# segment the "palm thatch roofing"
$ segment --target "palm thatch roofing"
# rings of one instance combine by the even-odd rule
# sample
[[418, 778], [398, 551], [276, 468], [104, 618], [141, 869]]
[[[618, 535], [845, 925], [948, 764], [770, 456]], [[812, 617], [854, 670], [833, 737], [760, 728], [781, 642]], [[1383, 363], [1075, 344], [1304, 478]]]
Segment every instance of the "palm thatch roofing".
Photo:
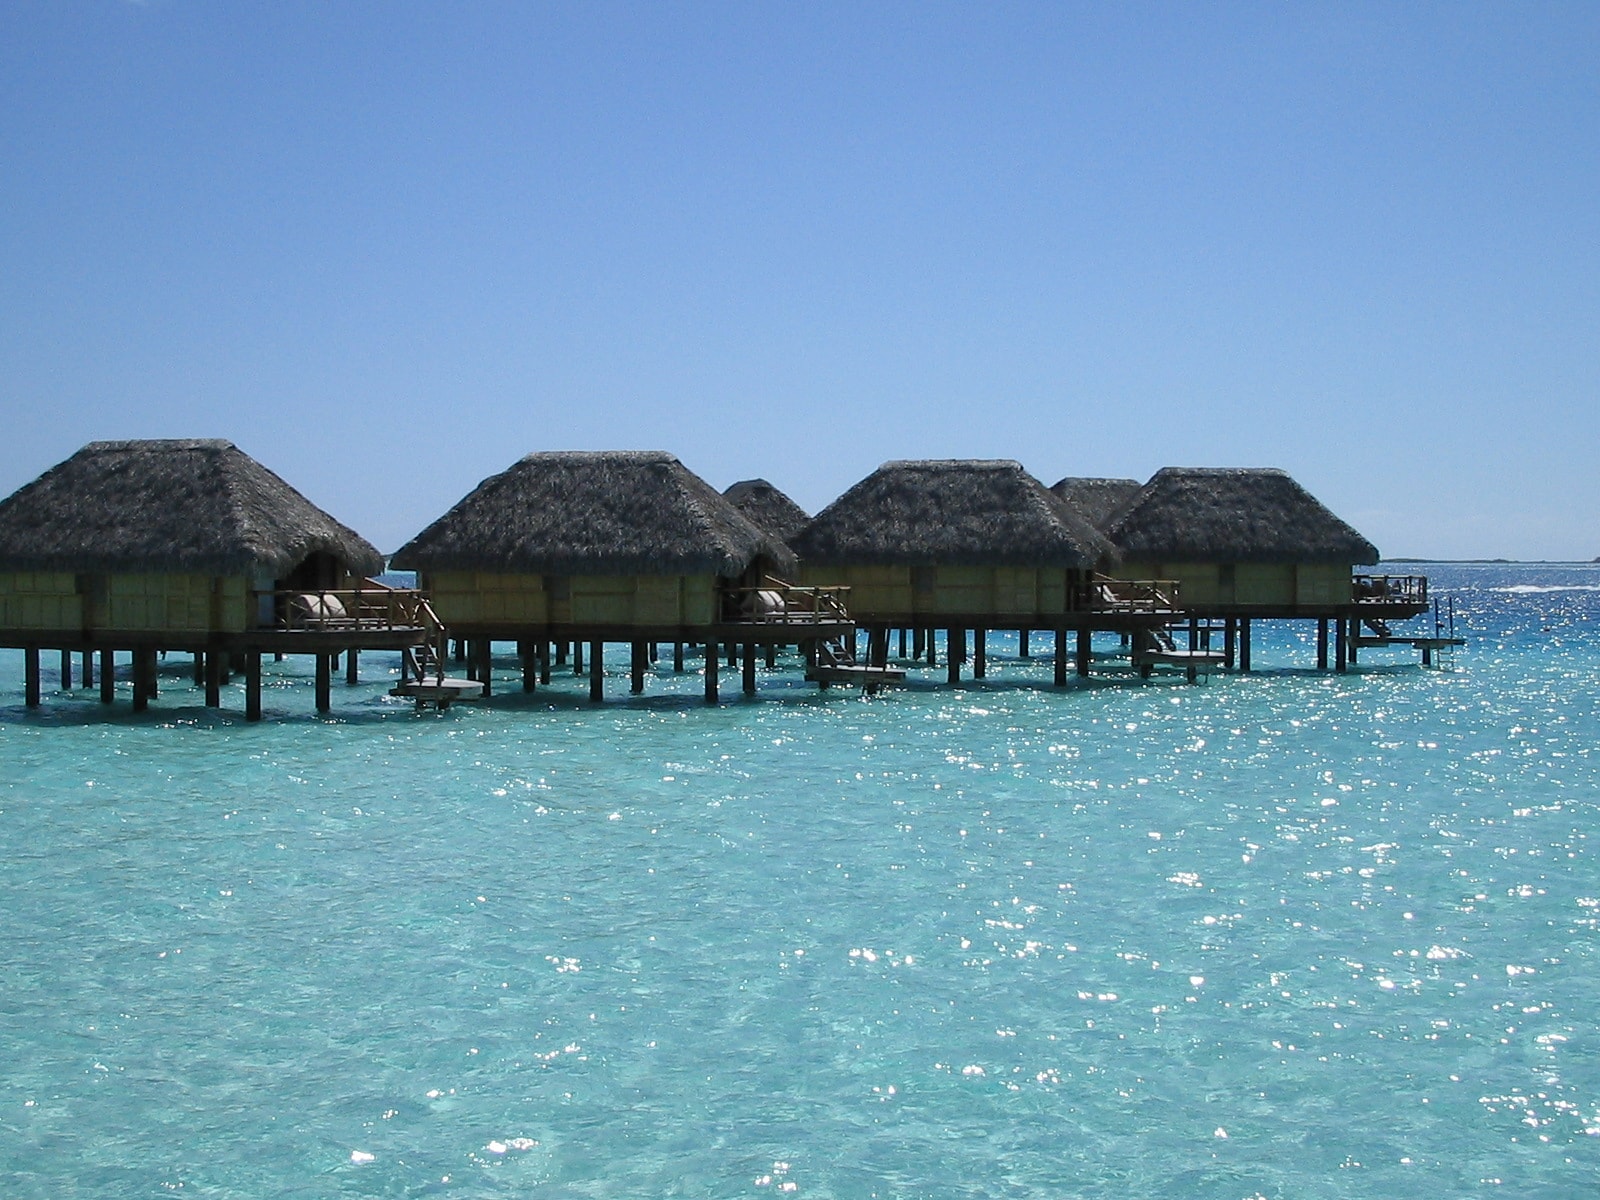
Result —
[[1164, 468], [1153, 477], [1105, 531], [1129, 561], [1169, 562], [1374, 564], [1380, 560], [1378, 550], [1354, 529], [1332, 513], [1283, 470], [1268, 468]]
[[805, 563], [827, 566], [886, 565], [931, 566], [935, 565], [1091, 568], [1116, 557], [1115, 549], [1075, 510], [1063, 503], [1018, 463], [1010, 460], [926, 460], [887, 462], [825, 509], [789, 543]]
[[533, 453], [485, 481], [403, 547], [392, 559], [398, 569], [471, 570], [558, 575], [715, 575], [735, 578], [760, 557], [783, 570], [793, 565], [793, 556], [781, 541], [756, 526], [707, 483], [666, 452], [569, 452]]
[[786, 542], [810, 521], [810, 516], [788, 496], [764, 479], [738, 481], [722, 493], [737, 509], [758, 527]]
[[333, 555], [352, 571], [370, 573], [382, 570], [382, 556], [373, 545], [314, 505], [281, 478], [224, 439], [104, 441], [91, 443], [0, 503], [0, 570], [90, 573], [182, 573], [236, 575], [265, 570], [280, 578], [315, 552]]
[[1057, 482], [1050, 489], [1054, 494], [1074, 507], [1098, 530], [1103, 531], [1140, 490], [1141, 484], [1136, 479], [1126, 478], [1067, 477]]

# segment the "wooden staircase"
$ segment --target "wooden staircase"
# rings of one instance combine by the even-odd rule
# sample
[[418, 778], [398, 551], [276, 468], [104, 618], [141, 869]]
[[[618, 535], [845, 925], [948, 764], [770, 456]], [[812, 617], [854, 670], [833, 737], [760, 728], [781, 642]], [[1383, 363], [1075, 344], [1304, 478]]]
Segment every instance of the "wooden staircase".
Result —
[[875, 693], [883, 684], [904, 681], [905, 671], [900, 668], [859, 664], [846, 639], [840, 636], [817, 640], [813, 643], [814, 649], [806, 675], [808, 681], [817, 682], [823, 689], [833, 683], [858, 684], [869, 694]]
[[447, 636], [445, 628], [425, 597], [419, 597], [413, 617], [417, 626], [423, 630], [424, 636], [418, 644], [407, 647], [402, 651], [401, 680], [391, 691], [392, 695], [414, 698], [419, 710], [431, 702], [443, 711], [456, 699], [479, 699], [483, 693], [483, 683], [471, 680], [447, 677], [445, 671]]

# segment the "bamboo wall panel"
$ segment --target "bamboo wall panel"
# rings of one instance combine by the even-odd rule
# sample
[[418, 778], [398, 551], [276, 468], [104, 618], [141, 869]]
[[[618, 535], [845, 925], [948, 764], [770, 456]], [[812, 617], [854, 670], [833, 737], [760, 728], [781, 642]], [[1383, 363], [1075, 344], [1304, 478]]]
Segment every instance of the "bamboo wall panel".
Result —
[[83, 622], [83, 601], [77, 591], [75, 575], [50, 572], [17, 572], [0, 574], [0, 628], [15, 629], [79, 630]]

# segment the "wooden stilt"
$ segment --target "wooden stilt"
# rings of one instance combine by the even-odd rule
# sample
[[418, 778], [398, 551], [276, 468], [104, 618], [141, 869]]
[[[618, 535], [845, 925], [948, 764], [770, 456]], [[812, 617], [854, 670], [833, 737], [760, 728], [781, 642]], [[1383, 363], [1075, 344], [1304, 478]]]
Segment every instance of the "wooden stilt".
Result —
[[973, 631], [973, 674], [975, 679], [982, 679], [986, 677], [986, 654], [987, 630], [983, 628], [978, 628]]
[[346, 658], [346, 686], [357, 686], [359, 682], [359, 651], [355, 648], [350, 648], [345, 652]]
[[205, 653], [205, 703], [207, 707], [219, 708], [221, 703], [220, 694], [224, 655], [214, 649]]
[[1360, 630], [1360, 618], [1353, 617], [1348, 620], [1349, 627], [1348, 644], [1348, 661], [1350, 665], [1356, 665], [1358, 660], [1358, 641]]
[[476, 679], [483, 684], [482, 697], [489, 698], [492, 693], [492, 678], [493, 674], [492, 659], [493, 643], [489, 638], [475, 640], [472, 648], [473, 652], [472, 656], [476, 663]]
[[203, 686], [205, 679], [205, 654], [203, 650], [196, 650], [193, 655], [193, 681], [196, 687]]
[[911, 657], [913, 661], [919, 661], [923, 658], [925, 650], [924, 645], [924, 631], [922, 627], [917, 627], [912, 630], [912, 650]]
[[259, 721], [262, 717], [262, 690], [261, 655], [259, 651], [251, 650], [245, 656], [246, 717], [247, 721]]
[[25, 703], [26, 708], [36, 708], [40, 706], [41, 700], [40, 667], [40, 652], [37, 647], [26, 647], [24, 651]]
[[315, 656], [315, 707], [318, 714], [328, 714], [331, 710], [331, 678], [333, 669], [332, 656], [325, 653], [319, 653]]
[[728, 661], [727, 665], [731, 668], [735, 668], [739, 666], [739, 657], [738, 655], [739, 647], [738, 643], [730, 642], [728, 648]]
[[673, 669], [675, 673], [682, 673], [684, 670], [684, 643], [678, 640], [674, 645]]
[[101, 650], [100, 677], [100, 699], [102, 703], [109, 704], [113, 702], [115, 693], [115, 651], [110, 649]]
[[637, 640], [632, 643], [631, 650], [630, 677], [630, 688], [631, 694], [638, 695], [644, 691], [644, 679], [648, 656], [648, 648], [646, 643]]
[[1059, 628], [1054, 631], [1053, 679], [1054, 687], [1064, 687], [1067, 682], [1068, 671], [1067, 648], [1067, 629]]
[[542, 639], [537, 642], [537, 651], [539, 663], [539, 681], [542, 686], [549, 686], [551, 678], [551, 667], [552, 647], [548, 641]]
[[64, 649], [60, 651], [60, 689], [70, 691], [73, 685], [73, 672], [72, 651]]
[[704, 650], [704, 670], [705, 698], [708, 703], [715, 704], [719, 701], [718, 688], [719, 647], [715, 641], [707, 641]]
[[1433, 661], [1433, 648], [1430, 643], [1424, 642], [1421, 647], [1421, 665], [1425, 667], [1431, 666]]
[[904, 660], [907, 656], [907, 628], [901, 627], [898, 632], [898, 655], [899, 659]]
[[1239, 618], [1238, 652], [1239, 656], [1239, 670], [1243, 673], [1251, 672], [1252, 630], [1252, 622], [1249, 617]]
[[745, 696], [752, 697], [756, 694], [756, 659], [757, 649], [754, 643], [745, 643], [743, 649], [742, 689]]
[[1224, 621], [1224, 664], [1227, 670], [1231, 670], [1235, 668], [1237, 656], [1237, 619], [1233, 617], [1227, 617]]
[[574, 676], [581, 677], [585, 671], [584, 660], [584, 644], [580, 641], [573, 641], [571, 651]]
[[1348, 668], [1348, 624], [1342, 617], [1335, 620], [1335, 672], [1344, 674]]
[[1019, 644], [1019, 657], [1025, 660], [1031, 658], [1030, 649], [1030, 631], [1026, 629], [1022, 629], [1018, 631]]
[[604, 642], [594, 639], [589, 646], [589, 659], [590, 701], [597, 703], [603, 701], [603, 652]]
[[152, 652], [147, 647], [136, 647], [132, 653], [133, 680], [132, 685], [132, 703], [134, 713], [146, 712], [151, 697], [150, 676], [153, 672]]
[[538, 672], [539, 668], [538, 657], [533, 643], [525, 640], [517, 642], [522, 678], [522, 689], [524, 693], [531, 693], [536, 690], [538, 683]]
[[649, 663], [653, 665], [659, 662], [660, 654], [660, 646], [658, 642], [652, 641], [648, 643], [649, 651]]
[[936, 632], [932, 627], [928, 627], [925, 632], [926, 660], [929, 667], [937, 667], [936, 656]]
[[768, 643], [765, 647], [765, 664], [768, 670], [772, 670], [776, 668], [776, 661], [777, 647], [775, 643]]
[[564, 641], [555, 642], [555, 666], [566, 666], [568, 659], [568, 643]]
[[946, 631], [947, 682], [952, 686], [960, 683], [960, 667], [965, 655], [965, 629], [952, 628]]
[[1082, 678], [1088, 678], [1091, 672], [1092, 658], [1092, 630], [1087, 628], [1081, 628], [1077, 631], [1075, 655], [1075, 666], [1076, 674]]
[[84, 688], [93, 687], [95, 683], [94, 660], [94, 654], [92, 650], [85, 649], [82, 653], [81, 683]]
[[1327, 618], [1319, 618], [1317, 624], [1317, 669], [1326, 671], [1329, 661], [1329, 623]]

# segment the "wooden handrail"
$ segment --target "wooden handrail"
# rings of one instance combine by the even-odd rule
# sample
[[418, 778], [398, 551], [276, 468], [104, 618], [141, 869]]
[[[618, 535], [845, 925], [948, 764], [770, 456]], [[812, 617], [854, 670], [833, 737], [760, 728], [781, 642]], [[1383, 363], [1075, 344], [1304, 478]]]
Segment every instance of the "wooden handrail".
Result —
[[1428, 580], [1426, 576], [1414, 575], [1388, 575], [1356, 574], [1352, 577], [1352, 599], [1356, 604], [1369, 603], [1377, 604], [1392, 603], [1427, 605], [1428, 601]]

